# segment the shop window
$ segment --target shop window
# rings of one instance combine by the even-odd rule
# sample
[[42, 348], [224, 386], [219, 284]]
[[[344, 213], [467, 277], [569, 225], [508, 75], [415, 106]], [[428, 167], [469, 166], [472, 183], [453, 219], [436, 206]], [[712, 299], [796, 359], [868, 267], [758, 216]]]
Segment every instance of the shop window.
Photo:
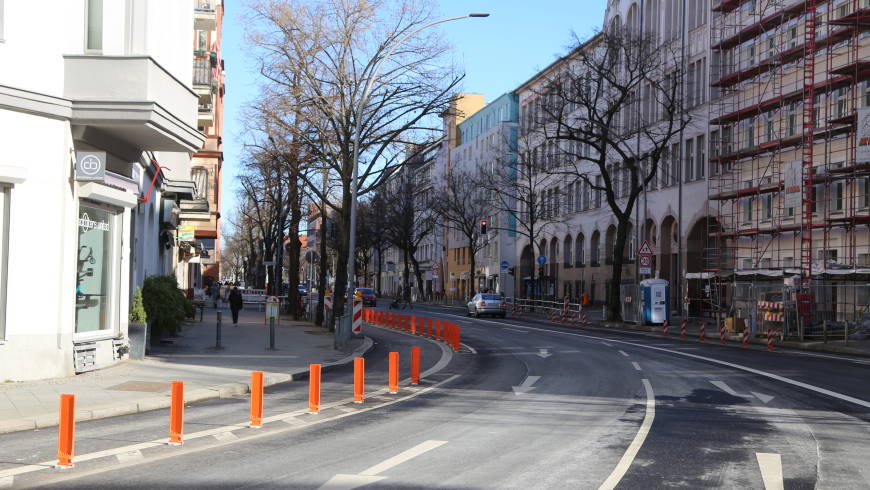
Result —
[[10, 186], [0, 186], [0, 234], [0, 265], [0, 340], [5, 340], [6, 336], [6, 312], [7, 280], [9, 220]]
[[78, 245], [75, 325], [77, 333], [102, 331], [114, 329], [117, 318], [115, 313], [120, 273], [118, 248], [119, 236], [119, 214], [111, 209], [96, 205], [82, 203], [79, 208], [78, 221]]
[[91, 52], [102, 52], [103, 16], [103, 0], [87, 0], [86, 13], [87, 26], [86, 33], [86, 51]]

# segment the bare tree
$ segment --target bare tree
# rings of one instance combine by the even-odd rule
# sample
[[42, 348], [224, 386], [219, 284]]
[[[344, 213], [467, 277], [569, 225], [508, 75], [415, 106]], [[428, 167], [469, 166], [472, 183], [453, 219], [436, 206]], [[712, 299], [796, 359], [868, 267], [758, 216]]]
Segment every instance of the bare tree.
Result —
[[493, 207], [486, 197], [486, 187], [479, 185], [481, 180], [477, 170], [458, 170], [454, 169], [447, 173], [441, 188], [436, 194], [441, 197], [434, 203], [433, 209], [439, 215], [447, 230], [455, 232], [462, 236], [468, 248], [471, 286], [470, 294], [477, 293], [476, 270], [476, 255], [489, 244], [488, 234], [481, 234], [481, 221], [493, 212]]
[[[346, 261], [350, 225], [351, 187], [355, 123], [361, 118], [363, 132], [358, 142], [360, 153], [358, 195], [362, 196], [379, 185], [392, 167], [397, 166], [402, 144], [437, 129], [436, 115], [447, 109], [451, 94], [461, 79], [445, 61], [447, 48], [433, 31], [416, 35], [403, 44], [382, 67], [367, 104], [359, 114], [357, 106], [365, 85], [394, 43], [406, 34], [430, 21], [431, 4], [418, 0], [352, 2], [348, 0], [265, 0], [253, 3], [249, 34], [261, 71], [273, 93], [292, 93], [298, 103], [296, 116], [307, 118], [310, 130], [302, 135], [308, 152], [330, 168], [342, 185], [338, 202], [327, 201], [337, 214], [340, 234], [335, 290], [335, 309], [342, 311], [348, 274]], [[271, 115], [278, 125], [286, 117], [281, 112]], [[320, 191], [312, 185], [309, 190], [316, 194]]]
[[682, 106], [679, 87], [683, 77], [681, 63], [671, 44], [648, 38], [641, 38], [627, 31], [617, 30], [600, 34], [587, 43], [580, 43], [568, 56], [563, 69], [555, 72], [541, 87], [538, 96], [541, 100], [539, 113], [530, 115], [529, 135], [549, 142], [554, 150], [554, 162], [546, 168], [552, 175], [575, 177], [593, 191], [603, 193], [604, 200], [617, 221], [616, 234], [612, 249], [605, 252], [611, 256], [611, 279], [608, 293], [607, 318], [613, 320], [620, 319], [620, 288], [633, 212], [643, 191], [656, 177], [660, 162], [672, 142], [690, 122]]

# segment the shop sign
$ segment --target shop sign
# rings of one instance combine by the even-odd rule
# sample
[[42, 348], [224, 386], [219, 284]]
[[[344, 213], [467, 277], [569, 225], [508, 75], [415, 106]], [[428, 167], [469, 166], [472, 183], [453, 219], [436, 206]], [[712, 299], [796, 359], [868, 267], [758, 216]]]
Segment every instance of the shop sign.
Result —
[[98, 222], [91, 220], [88, 214], [84, 212], [79, 219], [79, 225], [80, 229], [84, 232], [91, 230], [99, 230], [105, 232], [109, 231], [109, 223], [105, 221]]
[[76, 151], [75, 181], [91, 181], [104, 182], [106, 173], [106, 152], [102, 151]]
[[195, 228], [191, 225], [183, 225], [178, 228], [178, 240], [185, 242], [191, 242], [195, 241]]

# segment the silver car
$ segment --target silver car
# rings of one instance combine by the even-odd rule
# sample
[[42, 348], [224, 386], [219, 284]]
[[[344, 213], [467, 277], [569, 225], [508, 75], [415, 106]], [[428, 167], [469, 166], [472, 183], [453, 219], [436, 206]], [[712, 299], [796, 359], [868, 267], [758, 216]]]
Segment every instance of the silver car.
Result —
[[478, 293], [467, 303], [467, 314], [477, 317], [483, 315], [490, 315], [494, 317], [505, 317], [507, 306], [502, 296], [498, 294]]

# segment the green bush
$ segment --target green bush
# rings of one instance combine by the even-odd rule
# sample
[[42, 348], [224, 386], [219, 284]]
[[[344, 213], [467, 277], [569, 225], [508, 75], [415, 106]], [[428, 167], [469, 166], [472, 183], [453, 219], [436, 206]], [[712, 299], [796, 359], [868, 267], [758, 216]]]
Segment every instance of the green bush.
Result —
[[152, 276], [145, 279], [142, 291], [144, 307], [148, 317], [151, 321], [152, 328], [156, 335], [173, 335], [177, 333], [183, 321], [193, 307], [190, 302], [179, 289], [174, 274], [164, 276]]
[[137, 287], [134, 294], [129, 316], [129, 323], [134, 324], [143, 324], [147, 322], [147, 314], [143, 302], [143, 298], [141, 288]]

